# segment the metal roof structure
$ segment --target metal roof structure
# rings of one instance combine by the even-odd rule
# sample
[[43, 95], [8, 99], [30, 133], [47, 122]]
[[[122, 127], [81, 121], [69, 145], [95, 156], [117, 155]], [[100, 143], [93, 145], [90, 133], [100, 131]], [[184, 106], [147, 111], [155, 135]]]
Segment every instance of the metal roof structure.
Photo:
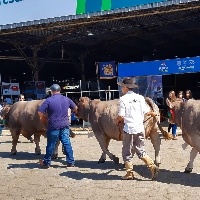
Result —
[[[200, 47], [200, 1], [184, 0], [171, 0], [166, 2], [154, 3], [145, 5], [120, 9], [86, 14], [82, 15], [61, 17], [49, 19], [38, 20], [30, 22], [25, 22], [16, 24], [0, 26], [0, 46], [1, 54], [0, 59], [20, 59], [19, 53], [9, 53], [9, 49], [17, 48], [21, 55], [26, 56], [25, 61], [32, 57], [32, 49], [37, 47], [39, 60], [43, 58], [41, 62], [45, 63], [51, 57], [45, 55], [54, 54], [55, 60], [57, 57], [58, 49], [67, 52], [69, 60], [73, 61], [75, 65], [80, 67], [78, 59], [84, 53], [85, 62], [89, 66], [94, 65], [95, 61], [115, 60], [119, 62], [141, 61], [145, 59], [149, 60], [170, 58], [177, 56], [194, 56], [199, 55]], [[94, 73], [95, 69], [91, 70], [88, 66], [88, 73]]]

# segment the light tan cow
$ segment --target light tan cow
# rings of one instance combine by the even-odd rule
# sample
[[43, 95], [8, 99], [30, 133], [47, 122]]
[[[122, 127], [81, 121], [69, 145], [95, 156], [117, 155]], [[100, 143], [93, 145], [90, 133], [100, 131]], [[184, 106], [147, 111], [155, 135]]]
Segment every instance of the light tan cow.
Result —
[[180, 101], [176, 101], [173, 106], [174, 116], [176, 124], [179, 125], [182, 131], [182, 137], [186, 144], [183, 144], [183, 148], [186, 148], [187, 145], [191, 145], [192, 149], [190, 153], [190, 159], [185, 169], [185, 173], [189, 173], [192, 172], [193, 166], [194, 161], [198, 153], [200, 153], [200, 100], [194, 100], [190, 99], [189, 101], [185, 102]]
[[[111, 139], [121, 141], [122, 137], [123, 125], [117, 126], [116, 124], [116, 120], [118, 113], [118, 106], [119, 100], [102, 101], [92, 100], [86, 97], [80, 98], [78, 106], [77, 117], [81, 118], [85, 121], [90, 123], [92, 127], [95, 136], [103, 152], [99, 160], [99, 164], [105, 162], [106, 158], [106, 153], [112, 161], [118, 164], [119, 162], [119, 158], [112, 154], [108, 149], [109, 143]], [[158, 128], [162, 128], [159, 124], [160, 120], [159, 113], [159, 109], [155, 103], [149, 98], [146, 98], [146, 102], [151, 109], [152, 110], [157, 113], [158, 117], [153, 117], [145, 116], [144, 122], [146, 138], [150, 137], [152, 143], [155, 150], [155, 162], [158, 166], [161, 163], [160, 158], [160, 148], [161, 142], [158, 131]], [[171, 135], [170, 135], [162, 129], [161, 130], [163, 134], [166, 139], [171, 139]]]
[[[33, 133], [34, 133], [34, 140], [36, 145], [35, 152], [37, 155], [41, 154], [41, 150], [39, 144], [41, 135], [46, 136], [46, 127], [41, 123], [37, 112], [38, 112], [38, 107], [42, 104], [43, 100], [34, 100], [30, 101], [21, 101], [14, 103], [10, 108], [5, 106], [4, 110], [5, 124], [10, 130], [12, 137], [12, 147], [11, 152], [14, 156], [17, 152], [16, 148], [18, 141], [20, 133], [21, 134], [28, 139], [30, 138]], [[6, 112], [7, 109], [7, 114]]]
[[[44, 126], [41, 122], [39, 118], [38, 112], [38, 108], [42, 103], [45, 100], [34, 100], [30, 101], [21, 101], [17, 102], [11, 106], [9, 105], [5, 106], [2, 111], [2, 115], [4, 116], [5, 120], [5, 124], [10, 130], [12, 137], [12, 147], [11, 152], [14, 156], [17, 152], [17, 151], [16, 147], [18, 142], [19, 136], [21, 134], [28, 139], [29, 139], [32, 134], [34, 135], [34, 140], [36, 145], [35, 152], [36, 154], [40, 155], [41, 151], [39, 143], [40, 141], [40, 137], [42, 136], [46, 137], [46, 131], [47, 127]], [[58, 155], [58, 150], [59, 140], [54, 151], [52, 158], [56, 158]], [[70, 135], [71, 137], [75, 137], [75, 135], [70, 129]]]

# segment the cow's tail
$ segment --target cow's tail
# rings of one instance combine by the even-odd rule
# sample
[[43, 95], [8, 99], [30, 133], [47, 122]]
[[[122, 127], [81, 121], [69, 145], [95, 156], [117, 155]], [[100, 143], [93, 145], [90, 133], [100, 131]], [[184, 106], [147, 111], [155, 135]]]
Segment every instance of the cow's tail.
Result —
[[[163, 128], [160, 123], [160, 121], [156, 116], [157, 124], [157, 125], [163, 136], [165, 140], [171, 140], [173, 137], [174, 136], [170, 133], [169, 133], [163, 129]], [[155, 104], [151, 98], [146, 97], [145, 100], [146, 102], [154, 112], [157, 112], [155, 106]], [[157, 114], [159, 114], [158, 112]]]
[[164, 130], [160, 123], [161, 122], [157, 122], [158, 127], [162, 134], [165, 140], [171, 140], [173, 137], [174, 136], [170, 133]]

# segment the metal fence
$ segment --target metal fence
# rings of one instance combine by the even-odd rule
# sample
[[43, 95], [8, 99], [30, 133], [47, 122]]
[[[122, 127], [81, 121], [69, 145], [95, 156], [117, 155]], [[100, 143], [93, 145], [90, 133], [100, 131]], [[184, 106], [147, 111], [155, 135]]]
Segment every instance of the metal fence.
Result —
[[[93, 91], [89, 90], [85, 91], [80, 90], [82, 91], [65, 92], [65, 95], [68, 96], [80, 94], [80, 95], [77, 96], [81, 97], [86, 96], [90, 97], [95, 96], [102, 100], [111, 100], [117, 98], [119, 98], [119, 90], [110, 90], [110, 87], [108, 87], [108, 90], [97, 90]], [[97, 95], [94, 95], [95, 94]]]

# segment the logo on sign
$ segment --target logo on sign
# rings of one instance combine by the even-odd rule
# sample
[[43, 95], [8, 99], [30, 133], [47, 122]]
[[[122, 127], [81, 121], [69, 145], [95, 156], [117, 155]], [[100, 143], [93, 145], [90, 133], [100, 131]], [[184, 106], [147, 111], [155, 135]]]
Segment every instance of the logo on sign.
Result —
[[194, 69], [194, 67], [195, 61], [193, 60], [184, 60], [181, 62], [182, 61], [177, 61], [177, 65], [179, 70], [184, 71], [185, 70]]
[[4, 5], [3, 4], [5, 5], [17, 2], [17, 3], [21, 1], [24, 1], [22, 0], [0, 0], [0, 5]]
[[159, 68], [159, 71], [166, 72], [168, 72], [168, 68], [165, 62], [163, 62]]

